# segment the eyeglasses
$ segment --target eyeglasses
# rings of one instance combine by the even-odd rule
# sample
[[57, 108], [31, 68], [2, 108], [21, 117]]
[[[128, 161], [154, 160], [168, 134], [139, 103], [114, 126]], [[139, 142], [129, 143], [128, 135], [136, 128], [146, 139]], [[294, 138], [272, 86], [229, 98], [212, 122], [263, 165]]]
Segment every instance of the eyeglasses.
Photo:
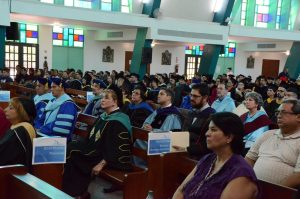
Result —
[[300, 113], [298, 113], [290, 112], [281, 110], [279, 111], [278, 109], [276, 112], [275, 110], [275, 115], [278, 116], [279, 114], [283, 116], [285, 115], [289, 115], [287, 114], [292, 115], [296, 115]]
[[276, 90], [279, 92], [286, 92], [283, 90]]
[[132, 94], [139, 95], [140, 95], [140, 93], [135, 91], [132, 91]]
[[193, 98], [197, 98], [202, 97], [202, 96], [190, 94], [190, 97]]

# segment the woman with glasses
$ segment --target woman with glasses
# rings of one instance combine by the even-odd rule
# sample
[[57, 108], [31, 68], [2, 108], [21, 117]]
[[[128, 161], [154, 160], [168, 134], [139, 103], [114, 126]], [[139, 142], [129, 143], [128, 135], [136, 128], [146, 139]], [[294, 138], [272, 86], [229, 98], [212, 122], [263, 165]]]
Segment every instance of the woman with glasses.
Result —
[[243, 137], [243, 124], [238, 116], [229, 112], [221, 112], [212, 115], [208, 120], [209, 126], [208, 130], [206, 133], [207, 148], [214, 152], [202, 157], [197, 165], [175, 192], [173, 199], [230, 199], [228, 198], [235, 199], [239, 198], [248, 199], [252, 199], [256, 198], [258, 194], [257, 181], [254, 171], [241, 155], [244, 148]]
[[259, 137], [268, 130], [269, 130], [269, 126], [273, 123], [272, 122], [267, 115], [265, 111], [260, 110], [262, 105], [263, 105], [263, 101], [262, 96], [258, 93], [254, 92], [250, 92], [246, 94], [245, 99], [245, 105], [248, 110], [248, 112], [240, 116], [241, 119], [244, 125], [244, 129], [245, 133], [244, 138], [245, 146], [245, 150], [243, 154], [244, 155], [247, 153], [250, 148]]

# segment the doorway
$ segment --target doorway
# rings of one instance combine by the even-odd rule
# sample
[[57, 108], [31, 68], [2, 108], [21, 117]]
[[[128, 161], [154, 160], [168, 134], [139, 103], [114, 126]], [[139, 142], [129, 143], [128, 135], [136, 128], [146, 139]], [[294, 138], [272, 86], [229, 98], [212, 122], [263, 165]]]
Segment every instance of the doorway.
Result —
[[197, 55], [186, 55], [185, 62], [185, 74], [187, 75], [187, 79], [192, 79], [194, 76], [198, 71], [201, 59], [201, 56]]
[[[130, 67], [132, 59], [133, 53], [132, 51], [125, 51], [125, 71], [130, 71]], [[147, 64], [146, 73], [150, 74], [150, 64]]]
[[278, 77], [279, 70], [280, 60], [275, 60], [263, 59], [262, 66], [262, 75], [266, 77], [271, 77], [275, 78]]

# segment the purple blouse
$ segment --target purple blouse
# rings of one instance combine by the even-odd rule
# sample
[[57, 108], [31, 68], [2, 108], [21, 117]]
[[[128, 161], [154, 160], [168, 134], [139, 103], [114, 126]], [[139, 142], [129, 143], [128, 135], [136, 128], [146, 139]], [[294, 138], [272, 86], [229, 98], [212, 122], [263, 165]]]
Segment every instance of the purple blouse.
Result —
[[257, 179], [253, 170], [250, 165], [246, 162], [242, 156], [234, 154], [223, 166], [218, 172], [207, 178], [208, 173], [209, 173], [216, 158], [215, 154], [212, 153], [205, 156], [198, 162], [196, 171], [194, 177], [185, 185], [183, 193], [185, 199], [219, 199], [223, 191], [229, 182], [236, 178], [241, 177], [247, 177], [254, 182], [257, 183]]

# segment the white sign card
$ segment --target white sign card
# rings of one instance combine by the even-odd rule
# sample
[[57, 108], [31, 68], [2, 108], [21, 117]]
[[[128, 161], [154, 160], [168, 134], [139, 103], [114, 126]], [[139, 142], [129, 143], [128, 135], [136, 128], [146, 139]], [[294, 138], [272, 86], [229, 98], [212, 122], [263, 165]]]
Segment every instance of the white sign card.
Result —
[[0, 91], [0, 102], [9, 102], [10, 100], [10, 91], [2, 91], [4, 90]]
[[94, 96], [93, 92], [88, 91], [87, 94], [87, 102], [90, 102], [94, 97]]
[[54, 163], [52, 164], [59, 163], [65, 163], [66, 161], [66, 154], [67, 140], [66, 138], [58, 137], [41, 137], [39, 138], [34, 138], [33, 141], [33, 151], [32, 164], [45, 164]]

